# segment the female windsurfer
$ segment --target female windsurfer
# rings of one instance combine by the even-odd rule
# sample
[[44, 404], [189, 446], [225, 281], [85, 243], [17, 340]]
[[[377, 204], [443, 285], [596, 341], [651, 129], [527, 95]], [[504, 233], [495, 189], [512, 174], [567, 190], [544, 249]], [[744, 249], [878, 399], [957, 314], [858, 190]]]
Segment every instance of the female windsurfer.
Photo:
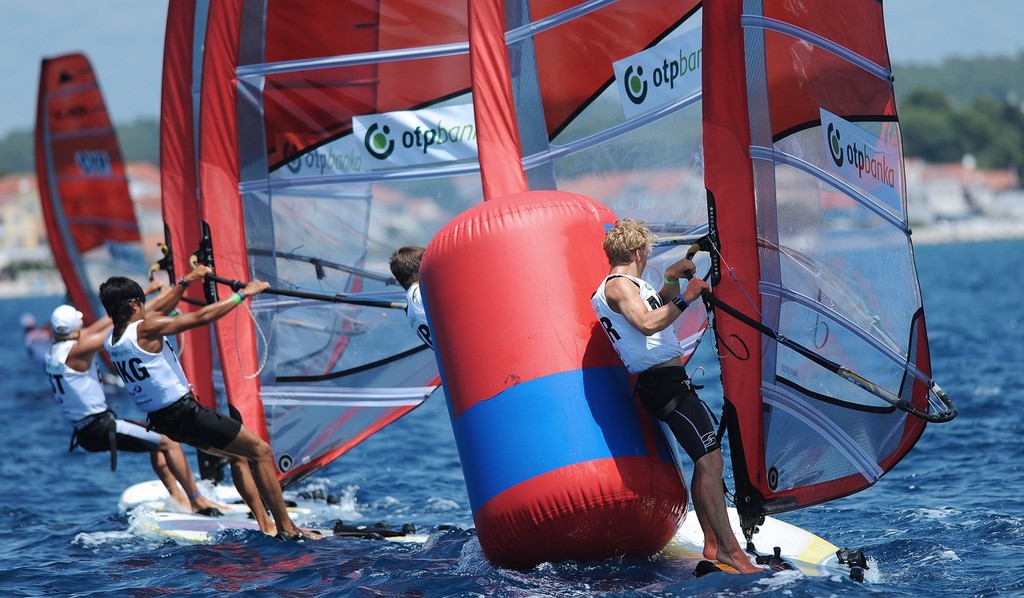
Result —
[[666, 267], [663, 287], [658, 291], [641, 277], [654, 243], [654, 235], [639, 221], [624, 219], [607, 231], [603, 245], [612, 269], [593, 295], [592, 305], [602, 326], [627, 369], [638, 376], [636, 390], [641, 402], [650, 413], [667, 424], [680, 444], [694, 462], [691, 490], [695, 511], [704, 534], [704, 557], [727, 565], [742, 573], [755, 573], [762, 570], [750, 562], [732, 531], [725, 504], [722, 480], [724, 463], [715, 430], [703, 406], [688, 379], [679, 358], [685, 351], [671, 332], [670, 326], [689, 305], [709, 289], [707, 283], [695, 277], [690, 280], [684, 291], [680, 292], [679, 279], [695, 270], [695, 265], [687, 258]]
[[[268, 443], [234, 419], [202, 406], [195, 401], [184, 373], [165, 337], [211, 323], [229, 313], [248, 297], [258, 294], [270, 286], [265, 281], [253, 280], [226, 299], [206, 306], [201, 309], [172, 317], [162, 313], [147, 313], [143, 306], [142, 291], [138, 284], [127, 278], [114, 276], [100, 286], [100, 299], [115, 326], [105, 342], [106, 349], [137, 406], [146, 413], [151, 427], [174, 439], [211, 453], [234, 459], [239, 466], [232, 469], [236, 487], [264, 532], [282, 539], [299, 540], [320, 539], [318, 532], [298, 528], [290, 518], [277, 477], [271, 448]], [[205, 278], [212, 270], [205, 265], [200, 265], [180, 279], [170, 292], [177, 301], [189, 284]], [[252, 479], [239, 479], [234, 473], [251, 469]], [[275, 520], [268, 520], [264, 502]], [[242, 466], [248, 460], [249, 467]]]

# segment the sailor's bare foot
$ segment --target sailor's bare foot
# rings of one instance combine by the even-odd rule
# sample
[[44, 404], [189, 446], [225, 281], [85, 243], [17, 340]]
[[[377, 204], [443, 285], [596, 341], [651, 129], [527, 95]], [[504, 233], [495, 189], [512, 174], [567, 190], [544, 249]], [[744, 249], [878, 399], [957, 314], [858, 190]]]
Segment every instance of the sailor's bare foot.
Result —
[[740, 551], [737, 555], [723, 552], [719, 552], [716, 559], [721, 563], [726, 565], [734, 569], [739, 573], [743, 574], [758, 573], [764, 569], [753, 564], [744, 552]]

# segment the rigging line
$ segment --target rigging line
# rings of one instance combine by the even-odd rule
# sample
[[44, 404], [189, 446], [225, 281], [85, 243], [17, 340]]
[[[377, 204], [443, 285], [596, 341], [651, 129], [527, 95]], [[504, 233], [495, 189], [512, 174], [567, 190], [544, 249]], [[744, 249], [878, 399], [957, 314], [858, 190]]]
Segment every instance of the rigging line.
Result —
[[[238, 340], [239, 314], [238, 310], [234, 310], [235, 341], [236, 347], [236, 355], [238, 362], [240, 375], [243, 379], [250, 380], [259, 376], [262, 372], [267, 362], [269, 354], [269, 345], [265, 335], [254, 314], [248, 304], [243, 301], [242, 304], [249, 315], [258, 334], [264, 348], [263, 354], [256, 371], [251, 374], [244, 373], [244, 364], [242, 363], [241, 348]], [[259, 343], [257, 343], [256, 350], [259, 351]]]
[[[719, 308], [739, 321], [792, 350], [818, 365], [848, 381], [897, 408], [911, 415], [933, 423], [942, 423], [950, 421], [958, 415], [957, 409], [946, 393], [932, 380], [923, 381], [928, 385], [928, 405], [933, 405], [932, 396], [939, 400], [936, 406], [942, 408], [935, 413], [923, 412], [913, 407], [908, 401], [851, 370], [830, 360], [797, 342], [779, 334], [761, 321], [755, 320], [731, 306], [709, 292], [704, 292], [701, 297], [707, 305]], [[717, 248], [711, 242], [694, 244], [686, 255], [691, 256], [700, 250], [714, 251], [719, 257], [748, 301], [763, 321], [763, 316], [753, 303], [749, 295], [737, 279]], [[692, 278], [693, 272], [686, 272], [685, 277]]]
[[[343, 294], [334, 295], [276, 288], [271, 287], [263, 291], [263, 293], [275, 295], [309, 299], [327, 302], [348, 304], [391, 309], [406, 309], [406, 301], [395, 301], [359, 298]], [[238, 280], [230, 280], [211, 274], [207, 274], [206, 279], [225, 285], [236, 291], [246, 285]]]

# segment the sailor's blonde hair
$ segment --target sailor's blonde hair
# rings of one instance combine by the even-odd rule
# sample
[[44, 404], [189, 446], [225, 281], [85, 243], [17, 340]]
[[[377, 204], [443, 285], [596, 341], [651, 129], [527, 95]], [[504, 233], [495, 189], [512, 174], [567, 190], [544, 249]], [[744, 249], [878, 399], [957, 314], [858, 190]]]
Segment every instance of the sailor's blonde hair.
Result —
[[607, 231], [603, 244], [604, 250], [611, 266], [627, 265], [633, 261], [633, 253], [637, 250], [642, 249], [649, 254], [656, 239], [655, 235], [646, 227], [643, 220], [621, 219], [616, 222], [614, 227]]

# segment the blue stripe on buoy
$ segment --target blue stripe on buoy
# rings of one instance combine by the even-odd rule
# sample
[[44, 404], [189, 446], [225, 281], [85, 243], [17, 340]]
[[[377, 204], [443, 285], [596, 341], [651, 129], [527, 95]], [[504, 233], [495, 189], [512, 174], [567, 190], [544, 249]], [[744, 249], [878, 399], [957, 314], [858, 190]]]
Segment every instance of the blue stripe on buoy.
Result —
[[[570, 465], [614, 457], [642, 456], [648, 453], [625, 370], [619, 366], [569, 371], [520, 383], [487, 400], [479, 402], [452, 423], [465, 473], [477, 472], [476, 477], [465, 476], [472, 512], [504, 490], [540, 475]], [[658, 442], [660, 460], [672, 461], [663, 439]]]

